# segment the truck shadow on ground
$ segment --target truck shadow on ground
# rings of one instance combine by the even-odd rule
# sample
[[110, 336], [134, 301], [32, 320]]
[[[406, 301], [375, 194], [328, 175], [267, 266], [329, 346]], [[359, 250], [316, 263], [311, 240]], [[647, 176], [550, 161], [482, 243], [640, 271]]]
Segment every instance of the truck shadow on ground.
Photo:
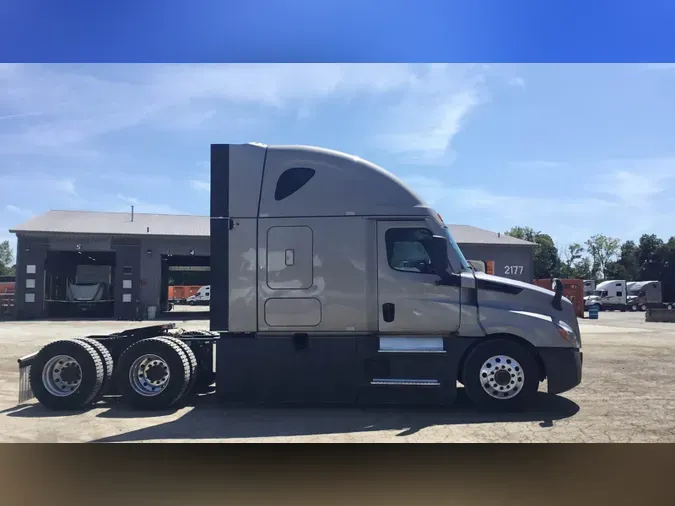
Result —
[[[561, 396], [539, 393], [535, 406], [527, 411], [515, 413], [502, 413], [482, 412], [475, 409], [461, 391], [453, 407], [439, 408], [405, 407], [239, 407], [223, 406], [214, 395], [201, 395], [188, 404], [189, 410], [181, 417], [175, 420], [99, 439], [91, 442], [124, 442], [185, 439], [202, 440], [304, 436], [318, 436], [338, 433], [343, 434], [384, 431], [399, 431], [397, 436], [409, 436], [432, 426], [497, 423], [538, 422], [542, 429], [553, 426], [553, 422], [574, 416], [580, 409], [577, 404]], [[177, 411], [141, 412], [124, 407], [113, 398], [101, 405], [110, 408], [98, 414], [98, 418], [123, 419], [150, 419], [173, 414]], [[31, 417], [67, 416], [76, 413], [53, 413], [38, 405], [32, 405], [23, 409], [10, 412], [6, 416]]]

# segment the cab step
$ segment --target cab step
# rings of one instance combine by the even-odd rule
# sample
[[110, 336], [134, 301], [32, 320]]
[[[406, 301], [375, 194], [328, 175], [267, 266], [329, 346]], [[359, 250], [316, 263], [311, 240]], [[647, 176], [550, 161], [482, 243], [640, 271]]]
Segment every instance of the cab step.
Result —
[[433, 379], [400, 379], [380, 378], [376, 378], [371, 381], [370, 385], [381, 386], [408, 386], [431, 387], [438, 387], [442, 384], [438, 381]]

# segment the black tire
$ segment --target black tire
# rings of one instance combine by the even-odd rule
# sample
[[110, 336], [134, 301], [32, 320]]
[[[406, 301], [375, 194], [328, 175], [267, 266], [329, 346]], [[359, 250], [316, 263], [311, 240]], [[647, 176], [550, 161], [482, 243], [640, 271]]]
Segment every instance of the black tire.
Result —
[[[496, 338], [480, 343], [470, 352], [465, 361], [462, 372], [462, 378], [466, 393], [470, 400], [479, 408], [488, 410], [509, 411], [520, 411], [532, 403], [538, 389], [540, 374], [538, 363], [530, 351], [523, 345], [508, 339]], [[522, 376], [523, 387], [512, 397], [508, 398], [496, 398], [489, 394], [483, 386], [481, 374], [481, 369], [488, 359], [499, 355], [510, 357], [520, 364], [510, 377], [517, 379], [515, 375]], [[505, 370], [508, 365], [494, 363], [495, 368]], [[492, 393], [502, 394], [493, 389], [492, 388]]]
[[103, 396], [107, 394], [111, 385], [114, 369], [114, 363], [112, 355], [104, 345], [94, 339], [88, 338], [76, 338], [75, 341], [83, 342], [93, 347], [102, 361], [104, 369], [104, 379], [101, 388], [92, 401], [92, 403], [98, 402]]
[[[75, 340], [61, 340], [50, 343], [42, 348], [31, 365], [29, 379], [32, 390], [37, 400], [44, 406], [53, 410], [77, 410], [85, 408], [92, 403], [102, 388], [105, 376], [105, 368], [102, 360], [96, 350], [87, 343]], [[68, 356], [76, 361], [80, 370], [77, 374], [80, 378], [80, 382], [76, 389], [66, 396], [58, 396], [50, 392], [43, 380], [43, 371], [50, 361], [60, 355]]]
[[[122, 396], [122, 401], [134, 409], [153, 410], [167, 409], [174, 405], [186, 392], [190, 378], [190, 363], [182, 348], [170, 340], [161, 337], [142, 339], [133, 344], [123, 352], [118, 361], [116, 377], [119, 392]], [[135, 360], [147, 354], [156, 355], [164, 361], [169, 371], [169, 378], [164, 389], [153, 396], [142, 395], [135, 390], [130, 381], [130, 370]]]
[[172, 336], [162, 336], [162, 339], [169, 340], [181, 347], [190, 364], [190, 377], [186, 391], [183, 396], [190, 395], [196, 383], [198, 375], [198, 363], [195, 354], [188, 344], [176, 337]]

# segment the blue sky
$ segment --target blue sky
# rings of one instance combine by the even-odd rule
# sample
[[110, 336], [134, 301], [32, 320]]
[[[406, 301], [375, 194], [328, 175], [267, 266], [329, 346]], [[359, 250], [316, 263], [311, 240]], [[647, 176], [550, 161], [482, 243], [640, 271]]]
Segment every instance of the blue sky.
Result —
[[675, 234], [666, 217], [675, 196], [675, 64], [248, 64], [14, 65], [0, 65], [0, 239], [13, 239], [6, 229], [49, 209], [128, 210], [132, 203], [138, 212], [208, 214], [208, 158], [210, 142], [250, 142], [311, 144], [341, 150], [369, 159], [403, 178], [443, 215], [446, 221], [503, 231], [514, 225], [527, 225], [550, 233], [561, 247], [599, 232], [624, 239], [637, 239], [641, 233], [655, 233], [665, 238]]

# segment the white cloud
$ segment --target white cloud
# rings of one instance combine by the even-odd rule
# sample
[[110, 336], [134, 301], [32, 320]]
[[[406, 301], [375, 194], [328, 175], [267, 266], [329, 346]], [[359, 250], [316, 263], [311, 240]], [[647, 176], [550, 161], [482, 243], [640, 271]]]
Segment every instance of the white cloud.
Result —
[[77, 193], [75, 185], [75, 179], [69, 178], [65, 178], [63, 179], [59, 179], [55, 180], [51, 183], [54, 189], [61, 192], [74, 196], [77, 196]]
[[5, 209], [9, 212], [22, 216], [27, 217], [32, 215], [33, 213], [31, 211], [24, 209], [12, 204], [5, 205]]
[[562, 162], [549, 160], [525, 160], [523, 161], [519, 161], [511, 162], [508, 164], [510, 167], [529, 170], [534, 169], [548, 170], [557, 168], [561, 167], [566, 164]]
[[135, 197], [119, 194], [118, 193], [117, 199], [127, 204], [126, 206], [120, 206], [113, 210], [123, 212], [130, 212], [130, 206], [134, 205], [134, 212], [150, 214], [171, 214], [180, 215], [185, 213], [169, 205], [145, 202]]
[[31, 117], [35, 116], [39, 116], [42, 114], [40, 113], [35, 113], [25, 112], [27, 113], [10, 114], [4, 115], [0, 115], [0, 121], [7, 120], [13, 120]]
[[508, 84], [511, 86], [515, 87], [524, 88], [526, 87], [526, 81], [521, 77], [514, 77], [509, 80]]
[[139, 199], [121, 194], [117, 194], [117, 199], [121, 200], [131, 205], [138, 205], [139, 203]]
[[228, 65], [211, 64], [205, 65], [93, 65], [75, 70], [71, 67], [31, 65], [8, 66], [0, 74], [0, 115], [16, 118], [16, 127], [0, 132], [0, 154], [53, 154], [73, 156], [95, 156], [97, 152], [90, 142], [99, 136], [139, 125], [189, 129], [201, 128], [223, 109], [236, 111], [236, 115], [224, 114], [229, 124], [241, 128], [249, 115], [235, 109], [244, 105], [256, 107], [261, 116], [290, 108], [298, 118], [309, 117], [314, 105], [325, 99], [367, 97], [377, 101], [388, 96], [393, 106], [383, 108], [386, 118], [373, 118], [386, 148], [420, 158], [437, 158], [445, 152], [468, 114], [480, 101], [477, 78], [484, 70], [482, 66], [440, 64], [430, 65], [386, 64], [248, 64]]
[[669, 186], [675, 179], [675, 157], [639, 159], [629, 159], [607, 160], [600, 163], [597, 172], [597, 181], [593, 187], [596, 192], [605, 194], [621, 201], [622, 205], [638, 207], [651, 206], [654, 199], [661, 194], [671, 193]]
[[[623, 239], [636, 239], [647, 230], [669, 238], [673, 233], [663, 216], [663, 209], [671, 206], [675, 180], [675, 158], [657, 158], [653, 159], [629, 159], [607, 160], [588, 164], [584, 169], [585, 184], [577, 187], [573, 193], [552, 186], [546, 194], [539, 192], [535, 195], [514, 195], [484, 187], [451, 187], [440, 179], [418, 176], [406, 178], [406, 182], [443, 215], [446, 221], [469, 223], [495, 230], [502, 230], [514, 225], [526, 225], [541, 229], [563, 243], [582, 242], [591, 235], [600, 232]], [[519, 164], [535, 168], [572, 166], [564, 162], [533, 161]]]
[[487, 100], [486, 90], [483, 86], [483, 75], [475, 72], [475, 67], [469, 66], [437, 65], [417, 79], [411, 87], [402, 97], [398, 105], [393, 106], [382, 125], [385, 133], [376, 136], [379, 146], [391, 152], [406, 156], [413, 163], [447, 163], [451, 161], [452, 141], [464, 126], [466, 119], [476, 106]]
[[642, 205], [645, 199], [650, 198], [662, 192], [664, 189], [659, 179], [654, 179], [648, 175], [631, 173], [626, 171], [618, 171], [605, 184], [604, 192], [615, 196], [626, 204]]
[[201, 191], [210, 191], [210, 182], [206, 181], [198, 180], [191, 180], [190, 183], [191, 187], [196, 190]]

